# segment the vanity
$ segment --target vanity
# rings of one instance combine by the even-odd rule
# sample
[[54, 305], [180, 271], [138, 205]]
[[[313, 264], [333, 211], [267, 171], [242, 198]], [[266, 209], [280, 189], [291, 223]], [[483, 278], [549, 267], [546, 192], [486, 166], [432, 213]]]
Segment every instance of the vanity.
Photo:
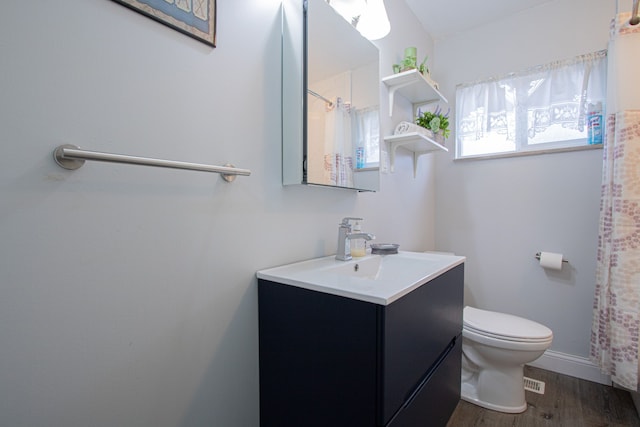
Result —
[[259, 271], [257, 275], [259, 296], [260, 416], [262, 427], [312, 426], [355, 427], [390, 427], [445, 426], [460, 397], [461, 344], [464, 270], [464, 257], [442, 254], [402, 252], [391, 255], [370, 255], [345, 262], [330, 256]]

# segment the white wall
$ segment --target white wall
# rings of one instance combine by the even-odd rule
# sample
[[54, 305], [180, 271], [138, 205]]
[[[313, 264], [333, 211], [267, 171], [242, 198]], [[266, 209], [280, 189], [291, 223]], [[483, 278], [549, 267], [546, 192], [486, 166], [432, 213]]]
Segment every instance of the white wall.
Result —
[[[379, 193], [281, 186], [280, 75], [279, 0], [218, 1], [218, 46], [215, 50], [109, 0], [5, 2], [0, 17], [0, 140], [5, 154], [0, 159], [0, 426], [199, 426], [252, 427], [258, 425], [258, 332], [255, 270], [335, 252], [338, 223], [343, 216], [364, 216], [364, 230], [377, 234], [379, 241], [397, 242], [406, 250], [434, 249], [434, 165], [425, 155], [415, 180], [409, 154], [399, 157], [395, 174], [383, 175]], [[215, 164], [229, 162], [253, 172], [229, 185], [213, 174], [90, 162], [77, 171], [62, 170], [54, 163], [51, 152], [64, 142], [95, 150]], [[387, 2], [394, 32], [380, 43], [383, 75], [389, 74], [406, 46], [416, 44], [425, 54], [433, 44], [403, 2]], [[389, 134], [398, 120], [410, 118], [410, 109], [399, 101], [394, 118], [382, 117], [383, 132]], [[389, 106], [383, 97], [381, 111]]]
[[[554, 333], [553, 351], [581, 358], [588, 357], [595, 274], [602, 150], [583, 151], [489, 160], [453, 161], [453, 152], [437, 159], [436, 247], [468, 256], [466, 267], [466, 304], [511, 313], [538, 321], [550, 327]], [[609, 22], [615, 12], [615, 3], [596, 0], [554, 0], [512, 17], [483, 26], [462, 31], [450, 38], [435, 43], [436, 76], [446, 96], [455, 101], [455, 85], [607, 48]], [[561, 272], [544, 271], [536, 262], [533, 255], [539, 251], [562, 252], [570, 262]]]

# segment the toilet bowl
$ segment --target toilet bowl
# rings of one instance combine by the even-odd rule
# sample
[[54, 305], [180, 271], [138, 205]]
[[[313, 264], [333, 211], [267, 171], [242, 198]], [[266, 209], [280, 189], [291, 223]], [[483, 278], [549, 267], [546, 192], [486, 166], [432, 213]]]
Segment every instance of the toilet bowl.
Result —
[[463, 400], [491, 410], [508, 413], [523, 413], [527, 407], [524, 390], [523, 369], [524, 365], [539, 358], [551, 344], [553, 337], [552, 330], [536, 322], [512, 315], [479, 309], [468, 306], [464, 308], [463, 323], [461, 394]]

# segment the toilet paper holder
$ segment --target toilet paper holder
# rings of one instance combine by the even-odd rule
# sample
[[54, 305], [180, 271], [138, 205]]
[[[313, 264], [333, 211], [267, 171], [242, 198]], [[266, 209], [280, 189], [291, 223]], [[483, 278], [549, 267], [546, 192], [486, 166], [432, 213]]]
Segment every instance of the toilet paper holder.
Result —
[[[540, 260], [541, 254], [541, 252], [537, 252], [535, 255], [535, 258], [538, 260]], [[569, 263], [569, 261], [563, 258], [562, 262], [565, 263]]]

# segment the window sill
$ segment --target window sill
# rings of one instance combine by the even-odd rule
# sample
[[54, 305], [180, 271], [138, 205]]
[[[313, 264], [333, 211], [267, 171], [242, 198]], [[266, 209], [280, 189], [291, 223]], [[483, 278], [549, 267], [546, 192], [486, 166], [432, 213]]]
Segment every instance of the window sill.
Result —
[[370, 166], [366, 166], [363, 168], [358, 168], [353, 170], [354, 173], [360, 172], [375, 171], [379, 170], [379, 165], [377, 164], [371, 164]]
[[584, 145], [569, 147], [561, 147], [537, 150], [521, 151], [504, 153], [467, 156], [459, 158], [453, 158], [456, 162], [460, 161], [481, 160], [498, 159], [505, 158], [526, 156], [548, 154], [562, 152], [581, 151], [597, 149], [602, 149], [603, 144], [595, 144], [591, 145]]

